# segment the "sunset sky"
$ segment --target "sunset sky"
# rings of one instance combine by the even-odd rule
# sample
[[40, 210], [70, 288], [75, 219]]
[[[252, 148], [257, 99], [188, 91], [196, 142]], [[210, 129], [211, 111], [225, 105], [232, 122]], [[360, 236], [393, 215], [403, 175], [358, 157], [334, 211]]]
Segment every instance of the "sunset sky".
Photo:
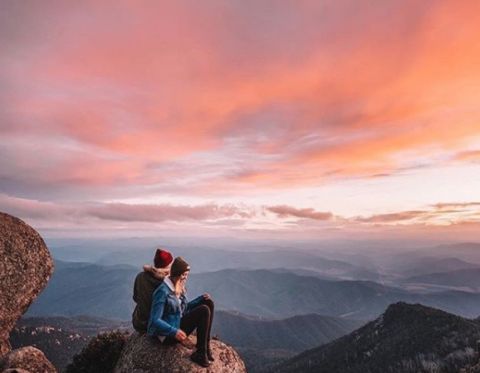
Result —
[[291, 238], [414, 237], [480, 240], [480, 1], [357, 0], [277, 1], [24, 1], [4, 0], [0, 6], [0, 210], [19, 216], [48, 236], [96, 234], [154, 234]]

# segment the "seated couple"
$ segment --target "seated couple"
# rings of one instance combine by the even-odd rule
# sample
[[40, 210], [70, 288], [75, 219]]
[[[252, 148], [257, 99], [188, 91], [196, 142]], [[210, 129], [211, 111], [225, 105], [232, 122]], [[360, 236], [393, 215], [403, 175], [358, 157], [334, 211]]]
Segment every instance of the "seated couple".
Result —
[[154, 259], [154, 266], [145, 265], [142, 272], [137, 275], [135, 281], [133, 299], [136, 303], [132, 318], [132, 322], [136, 331], [158, 338], [163, 344], [174, 344], [179, 342], [190, 348], [188, 336], [196, 329], [197, 333], [196, 351], [191, 355], [191, 359], [201, 366], [208, 367], [214, 359], [210, 347], [210, 334], [214, 312], [214, 304], [209, 294], [204, 294], [188, 302], [186, 296], [186, 290], [185, 285], [189, 275], [190, 267], [187, 262], [180, 257], [174, 259], [167, 250], [157, 249]]

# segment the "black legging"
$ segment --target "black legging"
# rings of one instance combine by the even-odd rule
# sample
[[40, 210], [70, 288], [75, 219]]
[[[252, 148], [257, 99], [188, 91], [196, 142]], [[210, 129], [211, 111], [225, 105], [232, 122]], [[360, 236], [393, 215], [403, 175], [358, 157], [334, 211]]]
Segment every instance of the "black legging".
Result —
[[[203, 299], [200, 304], [191, 310], [182, 317], [180, 327], [188, 336], [197, 328], [197, 342], [196, 347], [199, 352], [206, 352], [209, 347], [211, 329], [214, 313], [214, 302], [210, 299]], [[174, 343], [176, 340], [172, 338], [167, 338], [170, 340], [166, 343]]]
[[190, 335], [196, 327], [197, 331], [197, 342], [196, 346], [198, 351], [202, 352], [206, 352], [209, 347], [211, 328], [213, 320], [214, 310], [214, 302], [210, 299], [203, 299], [201, 303], [183, 316], [181, 320], [181, 329], [188, 335]]

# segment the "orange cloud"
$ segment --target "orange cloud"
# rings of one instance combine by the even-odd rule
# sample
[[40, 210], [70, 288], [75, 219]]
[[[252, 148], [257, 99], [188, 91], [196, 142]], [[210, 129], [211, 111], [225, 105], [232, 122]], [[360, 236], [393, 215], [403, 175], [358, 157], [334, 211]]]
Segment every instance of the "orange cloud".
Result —
[[246, 193], [260, 187], [270, 189], [314, 185], [334, 179], [394, 174], [421, 164], [434, 165], [440, 155], [456, 153], [458, 162], [470, 161], [478, 155], [464, 151], [466, 142], [480, 135], [479, 76], [480, 53], [479, 38], [480, 5], [475, 2], [441, 2], [393, 1], [359, 6], [356, 2], [284, 2], [276, 5], [237, 3], [156, 2], [103, 4], [88, 2], [69, 7], [53, 0], [37, 5], [5, 6], [0, 25], [4, 48], [1, 53], [0, 124], [1, 133], [21, 140], [26, 132], [40, 143], [55, 137], [58, 144], [49, 143], [48, 156], [25, 158], [25, 153], [0, 141], [0, 153], [14, 165], [3, 171], [2, 178], [34, 195], [39, 184], [62, 189], [83, 185], [101, 188], [124, 186], [164, 187], [174, 191], [180, 184], [193, 195], [204, 191]]
[[441, 210], [450, 209], [458, 209], [471, 208], [480, 207], [480, 202], [456, 202], [452, 203], [439, 203], [432, 205], [435, 209]]
[[464, 161], [471, 162], [479, 162], [480, 160], [480, 150], [474, 150], [470, 151], [465, 151], [457, 153], [454, 158], [455, 161], [459, 161], [464, 162]]

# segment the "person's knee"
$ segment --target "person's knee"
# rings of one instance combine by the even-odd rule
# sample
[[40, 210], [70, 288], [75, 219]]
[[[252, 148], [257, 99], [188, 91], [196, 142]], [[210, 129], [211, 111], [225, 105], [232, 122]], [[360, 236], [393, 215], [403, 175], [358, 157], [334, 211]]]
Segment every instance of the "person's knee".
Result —
[[203, 304], [199, 306], [198, 305], [199, 312], [208, 316], [210, 315], [210, 309], [207, 305]]
[[208, 306], [209, 308], [213, 308], [214, 307], [214, 303], [212, 299], [210, 298], [211, 299], [206, 299], [204, 300], [204, 304]]

